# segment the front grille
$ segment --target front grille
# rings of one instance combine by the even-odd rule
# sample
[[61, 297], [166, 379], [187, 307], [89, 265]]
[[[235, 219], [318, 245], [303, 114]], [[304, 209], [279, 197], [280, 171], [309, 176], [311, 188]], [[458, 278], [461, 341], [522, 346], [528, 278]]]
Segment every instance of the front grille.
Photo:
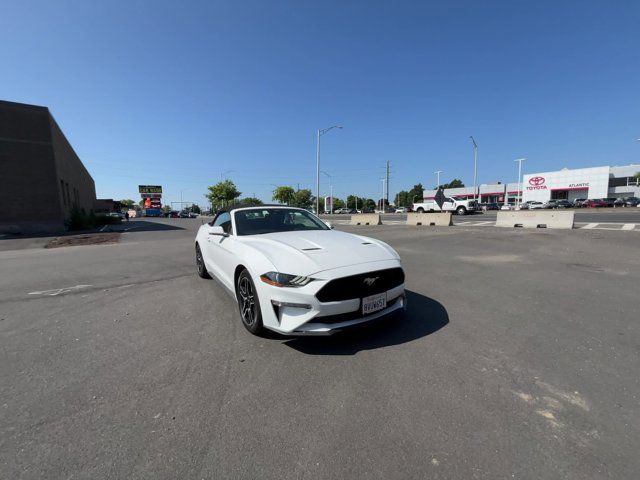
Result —
[[402, 268], [394, 268], [365, 273], [337, 279], [331, 281], [318, 291], [316, 298], [321, 302], [326, 302], [341, 301], [358, 298], [361, 298], [381, 293], [402, 285], [405, 277]]

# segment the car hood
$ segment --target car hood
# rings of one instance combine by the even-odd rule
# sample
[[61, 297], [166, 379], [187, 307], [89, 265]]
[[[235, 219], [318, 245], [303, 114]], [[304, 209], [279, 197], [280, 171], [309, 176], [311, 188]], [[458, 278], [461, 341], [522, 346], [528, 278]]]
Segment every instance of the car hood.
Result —
[[302, 231], [284, 232], [238, 237], [242, 243], [262, 253], [280, 272], [301, 275], [311, 275], [326, 270], [347, 266], [378, 261], [399, 260], [398, 254], [386, 244], [378, 240], [334, 230], [315, 230], [313, 231]]

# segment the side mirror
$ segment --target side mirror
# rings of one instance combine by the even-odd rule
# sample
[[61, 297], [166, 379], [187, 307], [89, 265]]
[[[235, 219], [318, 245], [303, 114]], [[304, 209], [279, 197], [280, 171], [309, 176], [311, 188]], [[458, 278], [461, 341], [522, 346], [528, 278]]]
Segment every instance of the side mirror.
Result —
[[229, 234], [225, 232], [221, 226], [213, 226], [209, 228], [209, 235], [215, 235], [227, 237]]
[[334, 229], [334, 226], [330, 223], [332, 222], [328, 222], [328, 221], [324, 223], [331, 229]]

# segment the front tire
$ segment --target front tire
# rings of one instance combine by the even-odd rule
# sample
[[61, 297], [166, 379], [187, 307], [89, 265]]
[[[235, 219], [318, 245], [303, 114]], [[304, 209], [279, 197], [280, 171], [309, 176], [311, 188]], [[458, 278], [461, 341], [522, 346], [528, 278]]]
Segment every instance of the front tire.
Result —
[[202, 253], [198, 244], [196, 244], [196, 261], [197, 271], [199, 276], [204, 279], [211, 279], [211, 277], [208, 273], [203, 259]]
[[255, 335], [260, 335], [264, 330], [259, 301], [255, 286], [248, 271], [245, 269], [239, 275], [236, 282], [236, 295], [240, 314], [243, 325], [249, 332]]
[[424, 213], [424, 209], [421, 207], [417, 209], [417, 213]]
[[461, 206], [462, 207], [458, 207], [458, 209], [456, 211], [457, 215], [465, 215], [467, 213], [466, 208]]

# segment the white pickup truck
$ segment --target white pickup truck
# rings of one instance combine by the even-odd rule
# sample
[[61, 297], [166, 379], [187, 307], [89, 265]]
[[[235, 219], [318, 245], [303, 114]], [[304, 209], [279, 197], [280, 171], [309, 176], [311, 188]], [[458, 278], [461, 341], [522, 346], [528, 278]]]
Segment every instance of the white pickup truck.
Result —
[[[442, 206], [442, 211], [448, 211], [454, 212], [460, 215], [464, 215], [468, 213], [472, 213], [478, 210], [478, 205], [475, 200], [457, 199], [454, 197], [447, 197]], [[413, 204], [412, 211], [420, 213], [427, 212], [441, 211], [440, 207], [435, 200], [429, 200], [429, 201]]]

